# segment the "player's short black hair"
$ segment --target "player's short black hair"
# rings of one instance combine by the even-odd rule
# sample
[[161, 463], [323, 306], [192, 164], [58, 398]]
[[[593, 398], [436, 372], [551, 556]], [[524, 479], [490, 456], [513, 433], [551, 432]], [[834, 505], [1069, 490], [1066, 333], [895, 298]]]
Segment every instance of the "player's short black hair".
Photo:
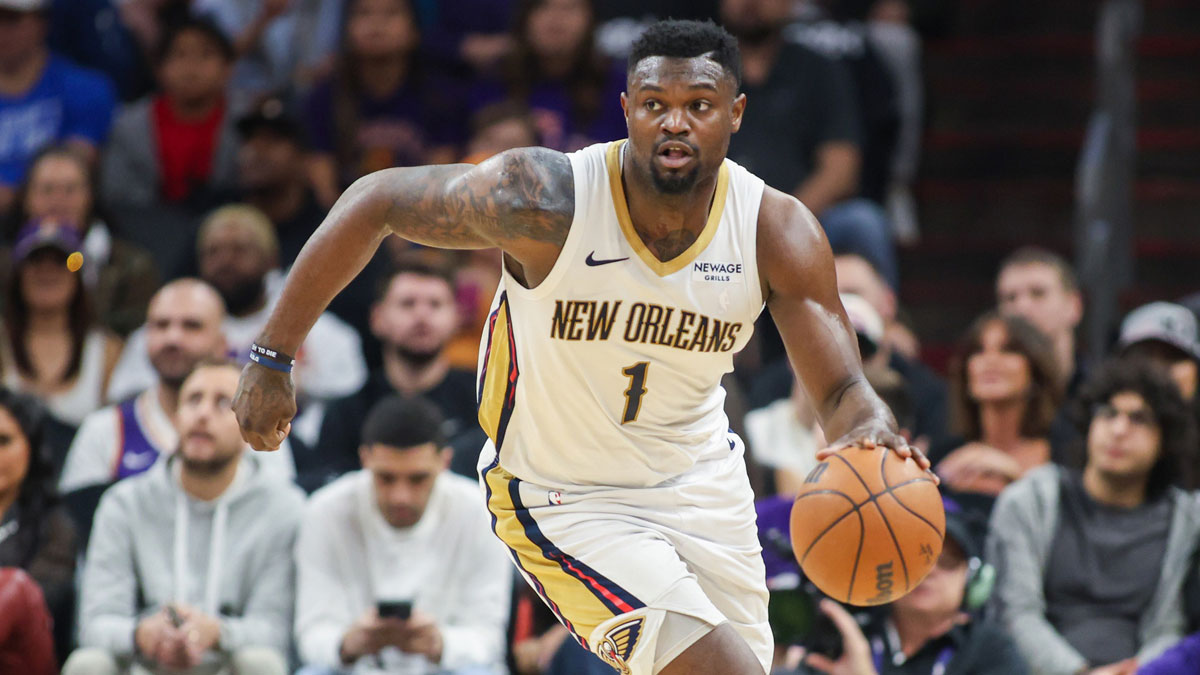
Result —
[[443, 430], [444, 418], [438, 406], [423, 397], [392, 395], [379, 401], [368, 413], [362, 431], [361, 442], [364, 446], [383, 445], [391, 448], [406, 449], [433, 443], [439, 450], [447, 445]]
[[230, 39], [213, 21], [198, 17], [191, 17], [168, 24], [165, 34], [158, 43], [155, 53], [155, 65], [162, 65], [174, 43], [181, 35], [191, 32], [199, 33], [211, 42], [218, 50], [226, 61], [231, 63], [236, 60], [237, 54], [234, 46]]
[[723, 67], [727, 74], [734, 78], [736, 89], [740, 90], [742, 79], [741, 59], [737, 39], [722, 27], [711, 21], [679, 20], [663, 20], [650, 25], [633, 44], [627, 67], [627, 75], [632, 73], [638, 63], [643, 59], [655, 56], [679, 58], [691, 58], [707, 55]]

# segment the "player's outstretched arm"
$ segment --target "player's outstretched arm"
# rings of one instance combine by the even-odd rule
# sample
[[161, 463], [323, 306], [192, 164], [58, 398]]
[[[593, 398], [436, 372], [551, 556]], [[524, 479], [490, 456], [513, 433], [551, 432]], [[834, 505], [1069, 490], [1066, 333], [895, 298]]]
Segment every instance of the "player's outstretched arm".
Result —
[[[520, 266], [519, 272], [530, 287], [537, 284], [549, 272], [566, 237], [574, 212], [574, 180], [569, 160], [564, 154], [541, 148], [524, 148], [505, 152], [478, 165], [447, 165], [388, 169], [361, 178], [348, 188], [304, 247], [288, 275], [282, 294], [256, 344], [279, 353], [294, 355], [314, 323], [332, 299], [363, 269], [387, 234], [393, 233], [415, 242], [441, 248], [473, 248], [500, 247]], [[234, 406], [246, 440], [256, 449], [277, 449], [287, 433], [296, 410], [290, 374], [251, 363], [243, 372]]]
[[838, 295], [832, 252], [820, 225], [808, 209], [796, 199], [767, 187], [760, 209], [758, 233], [758, 261], [768, 307], [783, 339], [792, 366], [819, 414], [824, 431], [834, 449], [854, 444], [866, 446], [882, 445], [893, 449], [903, 456], [914, 456], [924, 469], [929, 463], [918, 450], [909, 447], [899, 432], [892, 413], [871, 387], [864, 376], [856, 337]]

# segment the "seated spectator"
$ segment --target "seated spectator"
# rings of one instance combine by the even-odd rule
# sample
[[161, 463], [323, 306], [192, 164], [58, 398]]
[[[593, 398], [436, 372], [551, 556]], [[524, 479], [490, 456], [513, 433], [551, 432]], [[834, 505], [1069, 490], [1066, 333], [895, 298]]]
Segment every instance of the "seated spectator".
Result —
[[1164, 369], [1170, 376], [1184, 401], [1190, 405], [1194, 405], [1200, 376], [1200, 331], [1195, 314], [1184, 306], [1165, 302], [1155, 302], [1140, 307], [1129, 313], [1122, 322], [1117, 347], [1123, 356], [1148, 361]]
[[[174, 453], [180, 440], [175, 425], [180, 387], [193, 368], [202, 360], [225, 356], [227, 343], [221, 329], [224, 311], [220, 296], [206, 283], [193, 279], [182, 279], [166, 284], [153, 298], [144, 332], [147, 355], [157, 377], [157, 384], [117, 404], [99, 410], [85, 418], [71, 445], [59, 481], [59, 487], [64, 493], [93, 485], [103, 485], [139, 474], [149, 469], [161, 457]], [[279, 452], [262, 455], [260, 459], [264, 469], [290, 479], [295, 473], [290, 442], [285, 441]]]
[[953, 500], [946, 498], [946, 535], [942, 551], [933, 569], [916, 588], [878, 613], [862, 628], [839, 603], [828, 600], [821, 602], [820, 610], [832, 619], [843, 640], [843, 654], [836, 662], [821, 654], [808, 654], [806, 664], [816, 672], [864, 675], [1020, 675], [1031, 672], [1012, 639], [1001, 626], [979, 613], [992, 590], [994, 571], [982, 559], [986, 525], [979, 522]]
[[[318, 201], [311, 187], [305, 162], [307, 147], [299, 121], [290, 115], [282, 99], [268, 98], [239, 120], [237, 126], [241, 141], [238, 157], [238, 186], [246, 203], [260, 209], [273, 224], [279, 243], [279, 265], [286, 270], [291, 266], [305, 243], [325, 218], [327, 211]], [[380, 253], [330, 304], [329, 311], [353, 327], [362, 335], [368, 334], [367, 318], [379, 277], [385, 273], [386, 253]]]
[[[74, 608], [74, 578], [77, 549], [75, 529], [65, 509], [61, 506], [53, 488], [54, 469], [46, 452], [42, 407], [32, 398], [0, 388], [0, 568], [19, 568], [27, 572], [40, 589], [37, 594], [37, 606], [45, 603], [55, 620], [51, 659], [56, 641], [63, 655], [71, 636]], [[31, 597], [19, 584], [10, 589], [28, 601]], [[0, 625], [7, 615], [4, 601], [0, 599]], [[0, 656], [0, 672], [26, 672], [6, 669]], [[7, 634], [0, 626], [0, 636]], [[1, 582], [0, 595], [5, 594]], [[0, 645], [8, 643], [0, 637]]]
[[241, 675], [287, 673], [288, 629], [292, 617], [293, 547], [304, 498], [297, 488], [268, 474], [243, 440], [229, 403], [236, 391], [240, 370], [230, 362], [209, 362], [196, 367], [181, 386], [177, 426], [181, 442], [177, 453], [148, 472], [117, 484], [100, 499], [81, 584], [81, 615], [80, 646], [63, 666], [65, 675], [125, 672], [131, 665], [156, 673], [209, 673], [225, 667]]
[[998, 495], [1003, 488], [1030, 470], [1051, 460], [1051, 447], [1046, 434], [1061, 402], [1060, 383], [1049, 342], [1037, 329], [1021, 318], [988, 313], [975, 321], [969, 329], [952, 363], [951, 385], [955, 430], [959, 437], [931, 450], [930, 457], [938, 474], [947, 485], [959, 491]]
[[210, 22], [190, 18], [169, 28], [156, 52], [156, 73], [161, 91], [123, 109], [116, 120], [101, 172], [101, 191], [106, 204], [118, 211], [133, 211], [177, 204], [196, 214], [205, 210], [233, 189], [237, 141], [232, 117], [227, 110], [226, 91], [234, 58], [233, 47], [223, 33]]
[[301, 125], [288, 111], [283, 99], [272, 97], [264, 100], [236, 122], [240, 140], [237, 165], [238, 187], [246, 203], [259, 209], [273, 223], [279, 243], [279, 265], [285, 269], [290, 268], [304, 244], [324, 219], [328, 211], [318, 203], [310, 186], [304, 162], [307, 150]]
[[475, 371], [451, 367], [444, 351], [459, 324], [453, 282], [447, 270], [413, 261], [406, 261], [395, 269], [385, 283], [371, 313], [372, 332], [383, 345], [383, 367], [371, 376], [358, 392], [328, 405], [312, 465], [300, 478], [301, 485], [315, 487], [357, 466], [357, 451], [360, 446], [361, 421], [378, 401], [392, 394], [424, 396], [438, 406], [447, 420], [446, 436], [452, 440], [458, 436], [474, 440], [473, 451], [469, 440], [465, 443], [467, 452], [455, 464], [460, 473], [474, 477], [475, 458], [484, 441], [477, 420]]
[[1000, 614], [1028, 662], [1047, 675], [1086, 673], [1132, 673], [1137, 663], [1147, 663], [1181, 638], [1184, 624], [1182, 590], [1200, 530], [1200, 514], [1193, 496], [1176, 487], [1192, 469], [1189, 459], [1196, 442], [1195, 424], [1172, 382], [1158, 370], [1122, 360], [1103, 365], [1083, 387], [1077, 408], [1079, 426], [1086, 439], [1082, 470], [1051, 465], [1035, 469], [1004, 492], [994, 506], [988, 544], [988, 559], [998, 567], [997, 597]]
[[[303, 662], [314, 667], [310, 673], [367, 672], [374, 668], [393, 673], [434, 674], [498, 672], [504, 660], [504, 639], [514, 575], [502, 547], [492, 537], [476, 483], [447, 471], [453, 451], [446, 446], [438, 408], [424, 399], [390, 396], [377, 403], [365, 420], [359, 453], [363, 469], [346, 475], [314, 494], [305, 512], [296, 548], [297, 575], [295, 640]], [[402, 603], [409, 611], [390, 615], [383, 603]]]
[[12, 203], [14, 189], [23, 180], [30, 161], [44, 146], [57, 142], [64, 142], [76, 149], [90, 161], [95, 161], [109, 131], [116, 97], [112, 83], [101, 74], [79, 67], [49, 50], [47, 43], [47, 13], [50, 3], [46, 0], [2, 0], [0, 7], [0, 104], [0, 211], [7, 210]]
[[68, 255], [79, 250], [82, 243], [75, 229], [49, 221], [27, 224], [19, 233], [13, 251], [15, 272], [5, 305], [6, 334], [3, 338], [3, 381], [5, 386], [32, 393], [39, 397], [57, 422], [72, 428], [77, 427], [87, 415], [101, 406], [104, 392], [121, 349], [121, 340], [94, 322], [88, 306], [87, 293], [80, 276], [70, 271], [66, 264]]
[[163, 274], [169, 278], [194, 273], [193, 244], [198, 217], [226, 200], [233, 190], [238, 139], [226, 100], [226, 90], [233, 61], [233, 49], [220, 30], [204, 20], [188, 18], [168, 29], [155, 53], [156, 74], [161, 91], [122, 109], [103, 157], [101, 195], [130, 238], [153, 252]]
[[996, 279], [997, 308], [1003, 314], [1020, 316], [1037, 328], [1051, 341], [1058, 370], [1066, 399], [1073, 398], [1086, 378], [1086, 368], [1077, 344], [1076, 331], [1083, 316], [1083, 301], [1077, 278], [1070, 264], [1061, 257], [1047, 250], [1034, 247], [1024, 247], [1012, 253], [1002, 261]]
[[3, 567], [0, 571], [0, 672], [28, 675], [55, 675], [58, 671], [51, 628], [53, 623], [40, 589], [30, 576], [19, 568]]
[[419, 31], [409, 0], [347, 0], [343, 53], [333, 75], [316, 85], [308, 101], [306, 115], [313, 152], [310, 174], [320, 202], [330, 207], [343, 189], [359, 177], [383, 168], [451, 162], [456, 158], [462, 123], [453, 85], [431, 69], [421, 67], [417, 54]]
[[[282, 280], [277, 268], [278, 246], [273, 227], [259, 210], [243, 205], [230, 205], [210, 214], [203, 225], [196, 243], [202, 279], [215, 288], [224, 301], [227, 312], [222, 328], [229, 348], [240, 361], [247, 360], [250, 346], [264, 327], [278, 297]], [[320, 401], [346, 395], [360, 388], [367, 377], [359, 337], [349, 326], [330, 314], [321, 314], [296, 357], [294, 376], [298, 393], [315, 425], [319, 424]], [[156, 385], [157, 376], [148, 358], [145, 331], [139, 330], [132, 334], [117, 369], [109, 393], [110, 400], [122, 400]], [[307, 437], [300, 417], [296, 422], [296, 431], [302, 440], [315, 438], [315, 427]]]
[[617, 102], [626, 85], [625, 64], [612, 62], [595, 48], [594, 37], [596, 25], [592, 0], [523, 0], [518, 4], [513, 36], [513, 49], [502, 68], [502, 81], [481, 81], [472, 95], [472, 103], [476, 108], [503, 100], [514, 100], [530, 108], [541, 145], [564, 151], [573, 151], [594, 143], [621, 139], [627, 135], [624, 115]]
[[[1065, 401], [1073, 399], [1086, 378], [1087, 370], [1076, 340], [1076, 331], [1083, 316], [1083, 300], [1074, 271], [1064, 259], [1050, 251], [1033, 247], [1026, 247], [1017, 250], [1002, 261], [996, 280], [997, 309], [1001, 313], [1022, 317], [1043, 333], [1051, 342]], [[1074, 427], [1068, 417], [1066, 408], [1062, 408], [1051, 424], [1050, 439], [1053, 451], [1060, 453], [1078, 440]]]
[[52, 221], [76, 230], [82, 242], [83, 265], [81, 274], [95, 318], [119, 335], [125, 336], [142, 324], [150, 297], [159, 284], [155, 262], [146, 250], [119, 237], [98, 212], [94, 167], [73, 150], [64, 146], [53, 146], [42, 151], [32, 162], [25, 182], [18, 191], [10, 221], [15, 228], [34, 220]]

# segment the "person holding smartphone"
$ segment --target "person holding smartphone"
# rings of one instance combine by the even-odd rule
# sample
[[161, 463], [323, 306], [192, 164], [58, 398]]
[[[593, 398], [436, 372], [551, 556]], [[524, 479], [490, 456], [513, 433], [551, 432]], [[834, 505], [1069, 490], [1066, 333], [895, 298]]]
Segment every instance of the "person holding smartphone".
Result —
[[917, 588], [892, 604], [863, 628], [842, 605], [827, 599], [820, 602], [820, 609], [834, 624], [843, 641], [837, 658], [813, 651], [804, 655], [805, 673], [825, 673], [831, 675], [1025, 675], [1030, 671], [1011, 638], [994, 622], [981, 617], [978, 613], [988, 598], [994, 578], [992, 570], [982, 559], [985, 523], [951, 499], [943, 498], [946, 511], [946, 537], [942, 552], [935, 567]]
[[306, 675], [340, 672], [459, 675], [503, 672], [505, 637], [513, 578], [503, 549], [489, 533], [489, 520], [474, 482], [447, 471], [452, 452], [445, 444], [443, 416], [427, 399], [390, 396], [378, 402], [365, 419], [359, 453], [363, 469], [346, 475], [314, 493], [305, 511], [296, 548], [297, 584], [295, 640]]

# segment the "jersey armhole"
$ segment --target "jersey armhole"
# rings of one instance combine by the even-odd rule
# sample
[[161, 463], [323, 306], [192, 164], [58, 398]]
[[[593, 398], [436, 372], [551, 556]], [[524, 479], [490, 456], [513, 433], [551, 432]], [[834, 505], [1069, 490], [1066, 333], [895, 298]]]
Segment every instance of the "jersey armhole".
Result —
[[743, 243], [749, 252], [744, 259], [753, 261], [754, 269], [754, 275], [743, 275], [750, 298], [756, 301], [755, 320], [759, 317], [765, 308], [766, 297], [763, 292], [763, 282], [758, 255], [758, 240], [759, 220], [765, 188], [765, 184], [762, 180], [742, 168], [741, 170], [748, 178], [755, 181], [753, 187], [749, 190], [752, 203], [745, 205], [746, 221], [752, 225], [747, 228], [748, 233]]

